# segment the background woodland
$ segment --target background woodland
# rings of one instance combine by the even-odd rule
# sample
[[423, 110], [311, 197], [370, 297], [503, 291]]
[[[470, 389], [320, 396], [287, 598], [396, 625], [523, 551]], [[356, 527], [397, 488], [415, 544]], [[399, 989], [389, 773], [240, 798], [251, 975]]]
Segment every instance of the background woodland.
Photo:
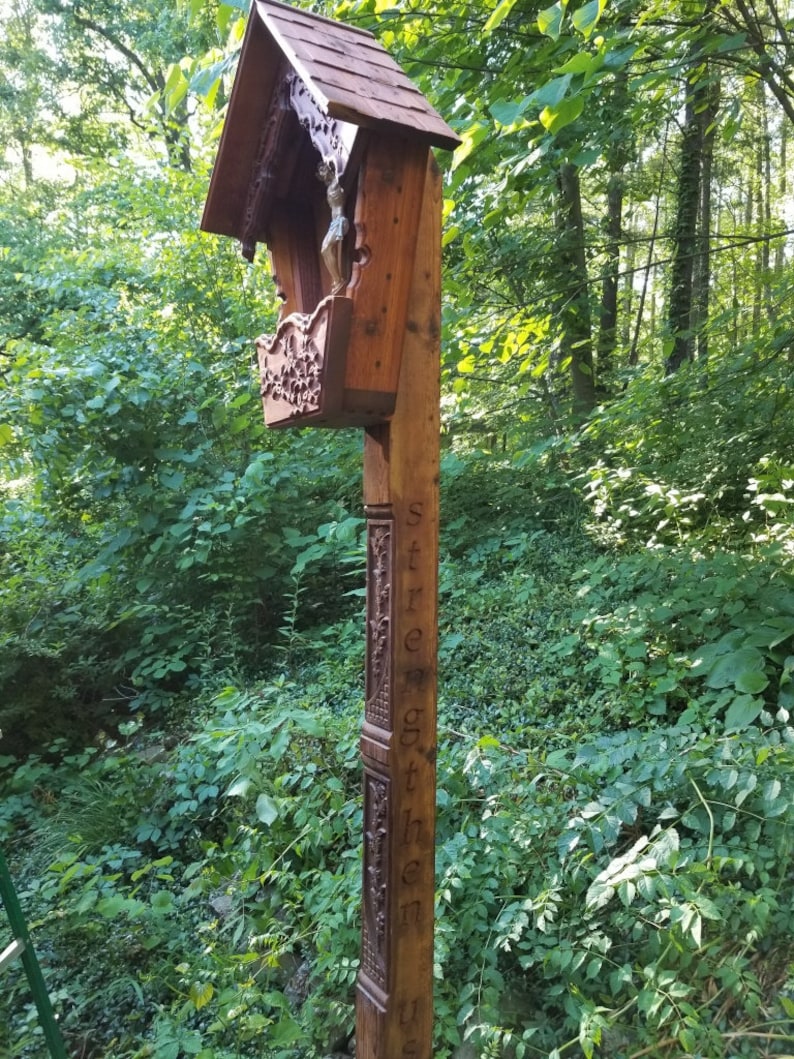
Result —
[[[453, 156], [439, 158], [445, 177], [440, 725], [436, 964], [437, 1057], [763, 1058], [794, 1053], [794, 893], [791, 858], [794, 745], [794, 394], [794, 7], [789, 0], [569, 0], [545, 8], [524, 0], [320, 0], [299, 5], [373, 30], [464, 140]], [[70, 1053], [77, 1059], [316, 1059], [348, 1048], [358, 950], [361, 808], [357, 741], [363, 690], [363, 571], [360, 432], [265, 432], [252, 356], [254, 336], [273, 327], [277, 303], [264, 254], [254, 266], [197, 228], [244, 27], [247, 0], [8, 0], [0, 18], [0, 838], [27, 913]], [[21, 969], [13, 968], [0, 994], [0, 1056], [41, 1059], [45, 1050]]]

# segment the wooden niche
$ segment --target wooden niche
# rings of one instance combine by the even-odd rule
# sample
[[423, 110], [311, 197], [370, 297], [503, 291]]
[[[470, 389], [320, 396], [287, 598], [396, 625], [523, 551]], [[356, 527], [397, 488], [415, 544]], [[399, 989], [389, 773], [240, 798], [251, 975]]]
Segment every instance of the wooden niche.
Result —
[[271, 0], [254, 0], [202, 221], [203, 230], [239, 238], [244, 256], [252, 260], [258, 242], [267, 244], [281, 305], [276, 333], [257, 339], [265, 417], [268, 426], [367, 426], [387, 421], [394, 411], [408, 313], [429, 146], [455, 147], [460, 141], [371, 34]]

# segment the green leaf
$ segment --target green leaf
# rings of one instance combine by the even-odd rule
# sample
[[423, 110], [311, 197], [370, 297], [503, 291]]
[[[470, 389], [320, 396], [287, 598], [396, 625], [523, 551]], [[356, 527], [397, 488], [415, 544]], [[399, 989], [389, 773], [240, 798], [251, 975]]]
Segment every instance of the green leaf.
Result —
[[279, 813], [278, 806], [274, 799], [265, 793], [261, 793], [257, 799], [255, 809], [257, 818], [263, 823], [269, 826], [273, 824], [278, 817]]
[[743, 647], [728, 654], [720, 656], [710, 670], [706, 682], [707, 686], [717, 690], [736, 685], [737, 680], [744, 674], [762, 670], [764, 666], [764, 658], [760, 651], [754, 647]]
[[305, 1034], [303, 1028], [290, 1018], [283, 1015], [268, 1029], [268, 1041], [283, 1047], [294, 1043], [304, 1038]]
[[560, 35], [563, 16], [564, 15], [565, 5], [559, 1], [555, 4], [539, 13], [537, 20], [538, 28], [541, 34], [548, 36], [554, 40], [558, 40]]
[[190, 90], [196, 94], [205, 98], [209, 96], [212, 90], [223, 75], [227, 65], [227, 60], [223, 59], [214, 63], [207, 67], [198, 71], [191, 79], [190, 84]]
[[527, 98], [527, 105], [542, 107], [553, 107], [564, 99], [572, 83], [572, 74], [564, 74], [548, 81]]
[[503, 22], [509, 15], [518, 0], [500, 0], [500, 2], [487, 20], [483, 28], [483, 34], [489, 34]]
[[763, 700], [750, 695], [743, 695], [736, 698], [726, 712], [725, 721], [726, 732], [740, 731], [745, 729], [757, 719], [764, 707]]
[[153, 911], [158, 914], [165, 914], [173, 909], [173, 897], [171, 893], [167, 891], [159, 891], [151, 895], [150, 901]]
[[524, 112], [527, 104], [527, 99], [522, 100], [506, 101], [496, 101], [489, 107], [489, 111], [496, 121], [505, 126], [513, 125]]
[[293, 719], [298, 727], [307, 734], [316, 738], [321, 738], [325, 733], [325, 726], [320, 719], [309, 711], [297, 711], [292, 715]]
[[553, 107], [545, 107], [540, 115], [541, 124], [551, 133], [555, 134], [580, 116], [584, 106], [584, 99], [579, 96], [571, 99], [566, 99]]
[[573, 12], [572, 21], [574, 28], [585, 36], [585, 38], [589, 38], [596, 26], [600, 18], [605, 6], [606, 0], [588, 0], [590, 1]]
[[588, 74], [593, 70], [595, 63], [594, 56], [586, 52], [580, 52], [567, 61], [564, 65], [560, 67], [558, 72], [572, 74]]
[[114, 896], [101, 899], [97, 904], [96, 908], [100, 915], [106, 918], [114, 918], [126, 908], [127, 903], [127, 899], [119, 894]]
[[745, 671], [737, 676], [735, 684], [736, 690], [743, 693], [757, 694], [763, 691], [769, 684], [769, 680], [763, 672], [755, 671]]
[[210, 982], [201, 983], [195, 982], [191, 984], [189, 995], [197, 1011], [202, 1009], [211, 1001], [214, 994], [214, 985]]

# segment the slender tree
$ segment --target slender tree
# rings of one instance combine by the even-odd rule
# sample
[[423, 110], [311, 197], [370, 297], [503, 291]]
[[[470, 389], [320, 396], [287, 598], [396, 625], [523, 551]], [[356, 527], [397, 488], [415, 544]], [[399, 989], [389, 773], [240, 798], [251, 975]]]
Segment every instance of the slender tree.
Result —
[[590, 309], [580, 177], [577, 167], [569, 162], [562, 162], [557, 177], [558, 202], [557, 219], [563, 291], [558, 303], [561, 322], [561, 342], [563, 358], [570, 363], [574, 413], [576, 419], [586, 415], [595, 407], [595, 389], [591, 313]]
[[701, 195], [703, 140], [704, 129], [701, 115], [707, 106], [707, 86], [700, 63], [700, 42], [694, 37], [690, 43], [683, 125], [680, 143], [675, 215], [672, 234], [673, 249], [667, 319], [668, 340], [671, 348], [666, 360], [666, 373], [675, 372], [683, 363], [692, 358], [693, 350], [692, 322], [694, 265], [698, 247], [697, 224]]

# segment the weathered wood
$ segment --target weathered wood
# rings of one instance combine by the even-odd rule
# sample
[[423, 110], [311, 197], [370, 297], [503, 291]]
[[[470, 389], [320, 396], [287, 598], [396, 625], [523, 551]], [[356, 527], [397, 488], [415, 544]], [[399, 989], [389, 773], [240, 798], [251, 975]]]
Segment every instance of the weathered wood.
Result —
[[364, 494], [368, 524], [367, 629], [367, 688], [361, 747], [364, 770], [364, 850], [362, 951], [357, 1000], [357, 1059], [432, 1059], [432, 1006], [436, 712], [439, 425], [440, 238], [441, 199], [439, 174], [432, 157], [428, 157], [422, 210], [405, 332], [400, 382], [394, 416], [390, 422], [365, 431]]

